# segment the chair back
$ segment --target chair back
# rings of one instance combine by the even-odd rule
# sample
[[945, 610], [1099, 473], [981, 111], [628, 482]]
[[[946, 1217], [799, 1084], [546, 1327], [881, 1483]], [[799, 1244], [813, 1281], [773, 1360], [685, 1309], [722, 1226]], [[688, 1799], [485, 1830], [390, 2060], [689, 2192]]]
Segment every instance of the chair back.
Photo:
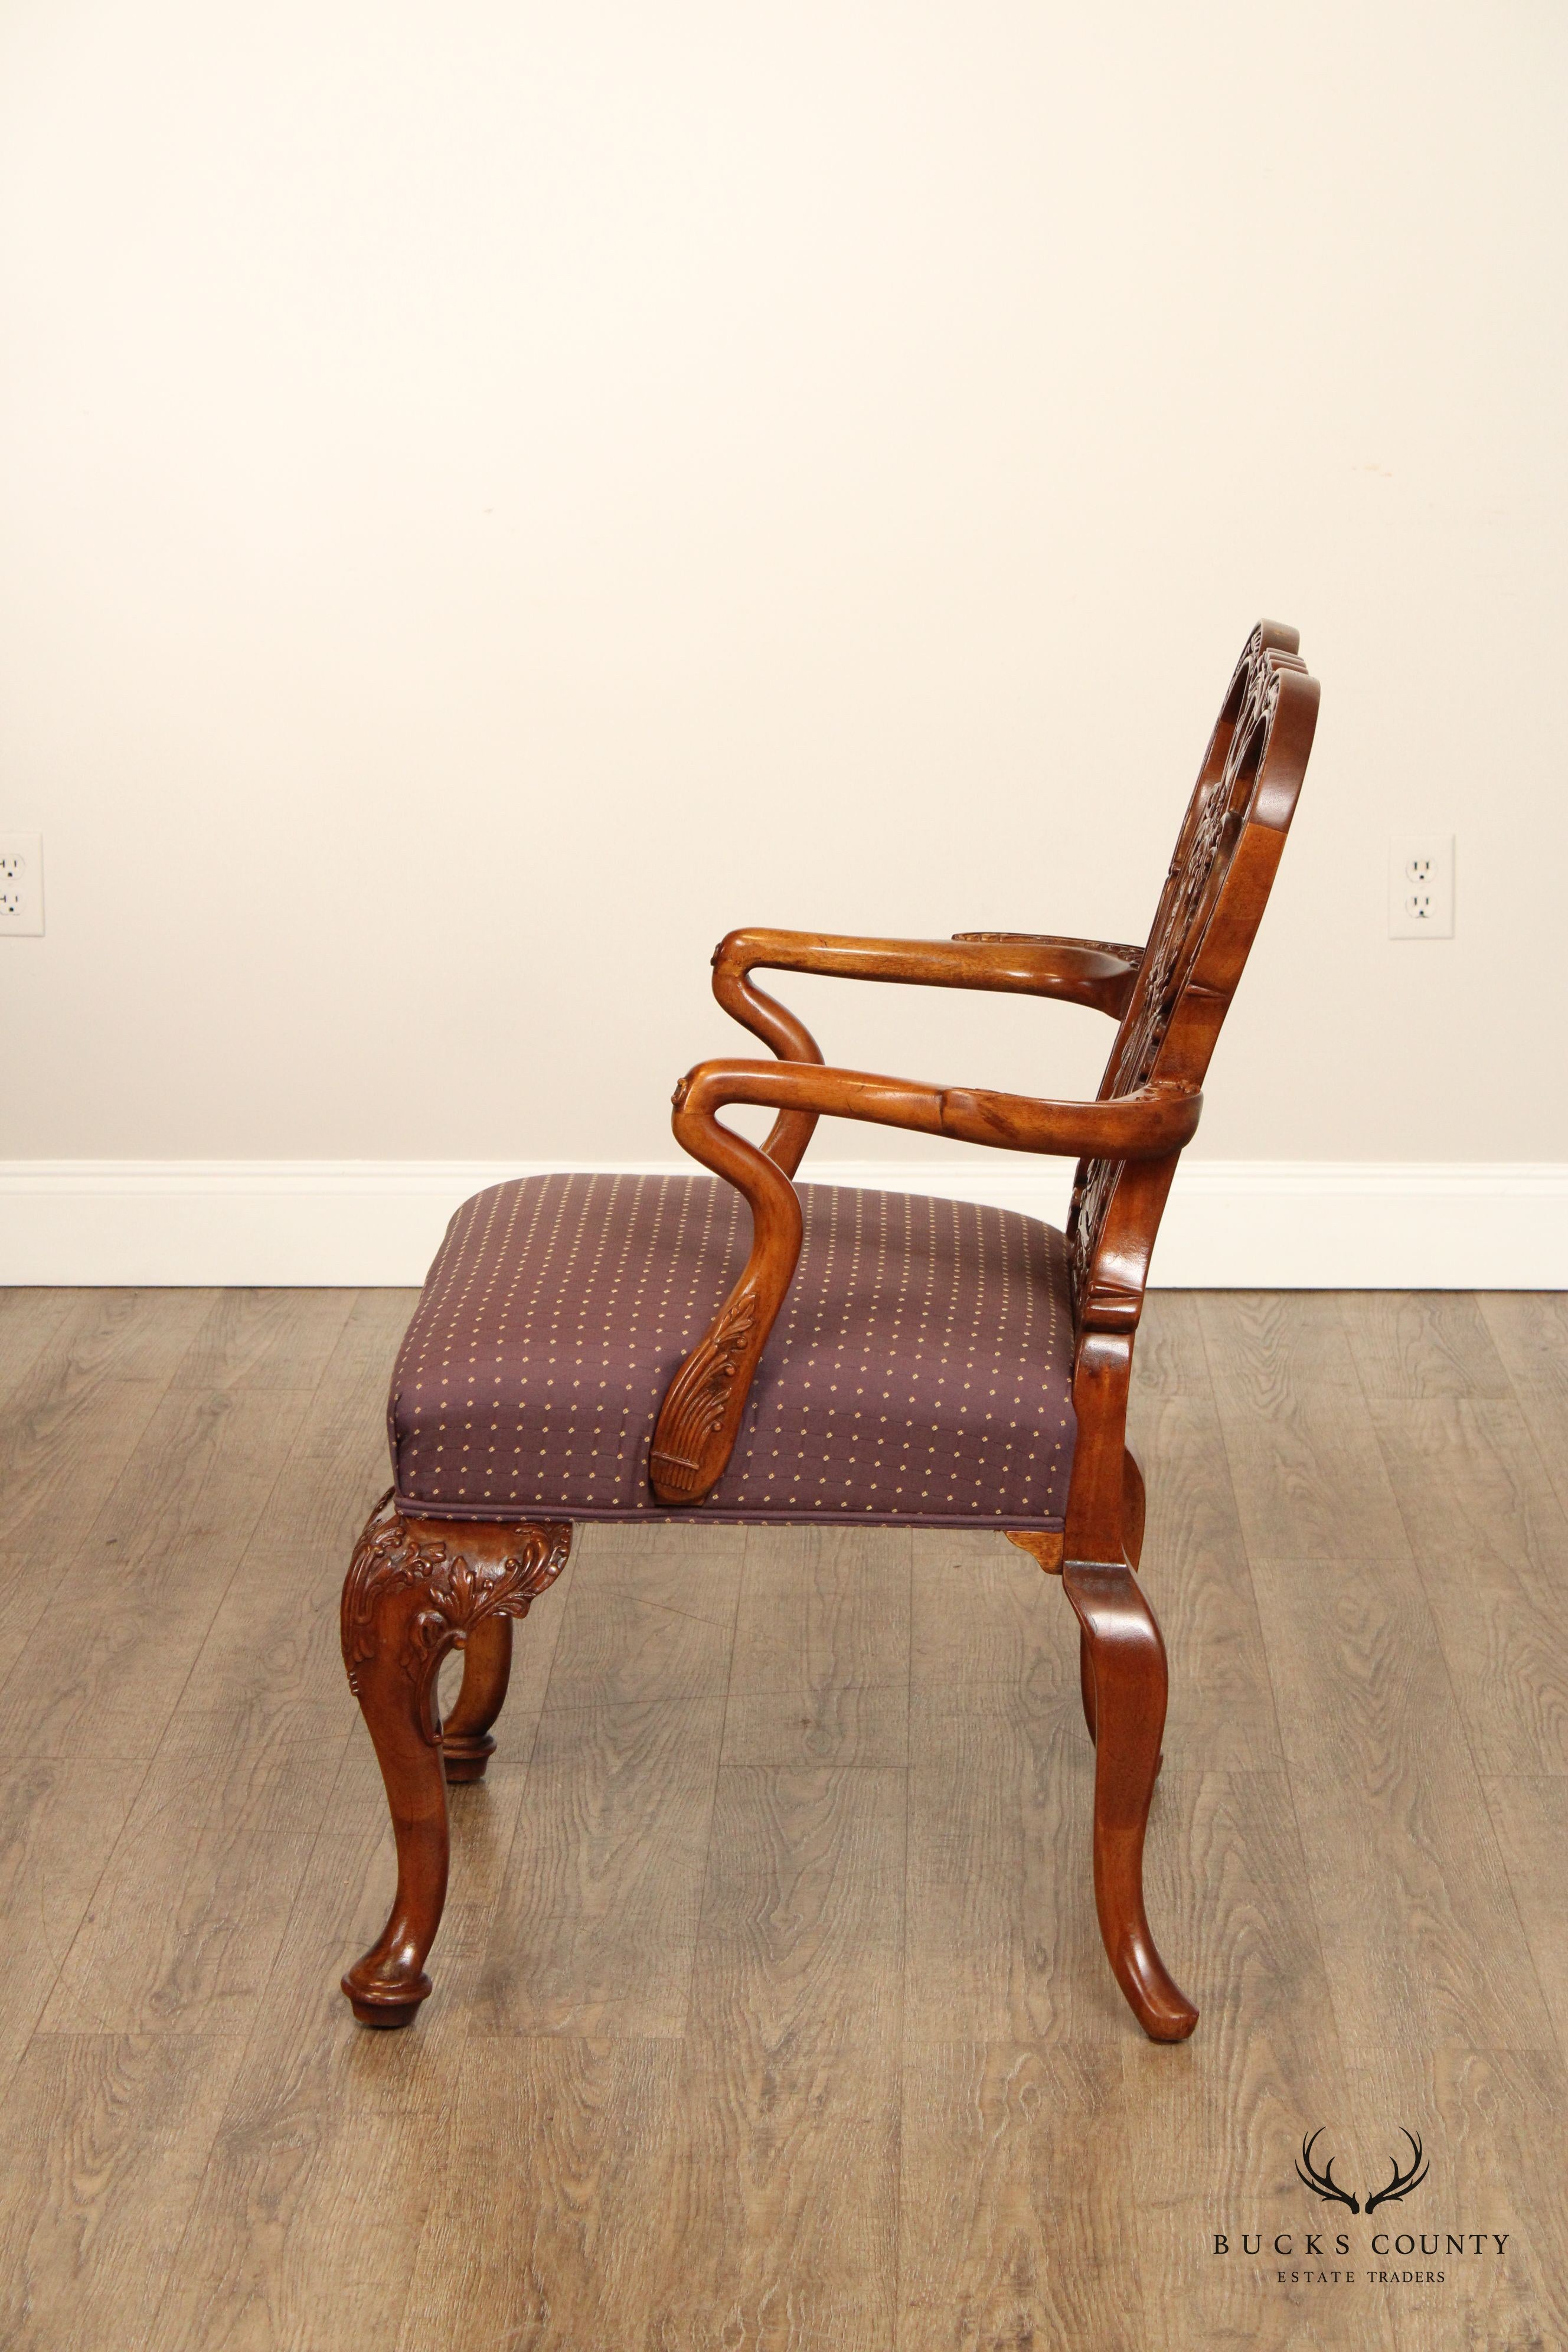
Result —
[[[1199, 1087], [1268, 900], [1311, 748], [1320, 689], [1298, 656], [1298, 632], [1266, 620], [1254, 630], [1237, 665], [1187, 810], [1131, 998], [1099, 1088], [1102, 1100], [1160, 1079]], [[1079, 1330], [1132, 1330], [1140, 1317], [1152, 1250], [1180, 1153], [1148, 1162], [1088, 1160], [1079, 1162], [1068, 1226]]]

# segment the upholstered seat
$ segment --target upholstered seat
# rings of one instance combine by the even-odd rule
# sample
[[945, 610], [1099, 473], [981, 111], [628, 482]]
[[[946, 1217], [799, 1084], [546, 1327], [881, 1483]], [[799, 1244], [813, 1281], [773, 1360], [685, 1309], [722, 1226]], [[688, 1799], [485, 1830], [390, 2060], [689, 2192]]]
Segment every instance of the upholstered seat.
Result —
[[[1063, 1235], [1023, 1215], [943, 1201], [803, 1184], [804, 1241], [795, 1280], [757, 1372], [731, 1463], [700, 1512], [725, 1520], [958, 1524], [1054, 1530], [1062, 1528], [1073, 1454], [1073, 1323]], [[565, 1175], [503, 1183], [468, 1201], [455, 1216], [427, 1280], [395, 1371], [388, 1414], [399, 1508], [471, 1520], [668, 1518], [648, 1486], [649, 1447], [662, 1395], [746, 1265], [752, 1218], [734, 1189], [707, 1178]]]

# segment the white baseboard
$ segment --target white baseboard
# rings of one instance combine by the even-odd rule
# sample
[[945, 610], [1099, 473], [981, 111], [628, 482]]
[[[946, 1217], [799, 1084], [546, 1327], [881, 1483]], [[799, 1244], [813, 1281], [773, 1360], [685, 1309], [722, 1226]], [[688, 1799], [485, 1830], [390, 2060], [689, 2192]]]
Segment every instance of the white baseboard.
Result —
[[[625, 1172], [690, 1172], [689, 1161], [637, 1163], [342, 1160], [15, 1160], [0, 1163], [0, 1285], [406, 1286], [420, 1283], [451, 1211], [471, 1193], [508, 1176], [552, 1173], [571, 1163]], [[1180, 1171], [1153, 1262], [1152, 1281], [1165, 1287], [1568, 1288], [1568, 1165], [1559, 1163], [1255, 1161], [1188, 1160]], [[1067, 1166], [822, 1160], [805, 1163], [810, 1181], [976, 1201], [1062, 1222], [1069, 1179]]]

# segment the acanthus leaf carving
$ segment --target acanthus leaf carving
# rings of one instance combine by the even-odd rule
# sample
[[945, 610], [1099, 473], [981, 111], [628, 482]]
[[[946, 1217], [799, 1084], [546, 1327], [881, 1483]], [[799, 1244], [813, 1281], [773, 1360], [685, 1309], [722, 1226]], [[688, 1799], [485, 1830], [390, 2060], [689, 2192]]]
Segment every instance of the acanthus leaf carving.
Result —
[[[391, 1509], [391, 1490], [379, 1500], [356, 1546], [342, 1600], [342, 1641], [350, 1685], [360, 1697], [363, 1669], [379, 1660], [388, 1632], [397, 1643], [397, 1668], [417, 1687], [419, 1721], [432, 1742], [437, 1738], [428, 1697], [436, 1670], [447, 1650], [464, 1642], [476, 1624], [490, 1616], [525, 1617], [532, 1601], [560, 1575], [569, 1554], [572, 1528], [568, 1523], [537, 1522], [478, 1530], [469, 1523], [464, 1528], [459, 1549], [427, 1521], [416, 1523]], [[385, 1620], [385, 1604], [404, 1591], [416, 1595], [421, 1605]]]
[[752, 1290], [736, 1298], [719, 1318], [705, 1340], [695, 1349], [668, 1391], [656, 1429], [652, 1457], [662, 1485], [676, 1490], [694, 1490], [702, 1483], [705, 1443], [722, 1430], [731, 1406], [736, 1379], [752, 1340], [758, 1316], [758, 1299]]

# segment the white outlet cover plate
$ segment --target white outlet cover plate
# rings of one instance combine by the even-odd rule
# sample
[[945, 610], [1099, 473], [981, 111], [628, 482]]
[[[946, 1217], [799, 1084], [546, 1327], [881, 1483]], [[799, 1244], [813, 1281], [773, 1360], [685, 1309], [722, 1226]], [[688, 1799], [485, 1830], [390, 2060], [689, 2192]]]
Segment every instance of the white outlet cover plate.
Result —
[[1388, 872], [1388, 935], [1391, 940], [1452, 939], [1455, 928], [1455, 837], [1451, 835], [1422, 835], [1390, 838]]
[[44, 909], [41, 837], [37, 834], [0, 831], [0, 936], [38, 936], [44, 933]]

